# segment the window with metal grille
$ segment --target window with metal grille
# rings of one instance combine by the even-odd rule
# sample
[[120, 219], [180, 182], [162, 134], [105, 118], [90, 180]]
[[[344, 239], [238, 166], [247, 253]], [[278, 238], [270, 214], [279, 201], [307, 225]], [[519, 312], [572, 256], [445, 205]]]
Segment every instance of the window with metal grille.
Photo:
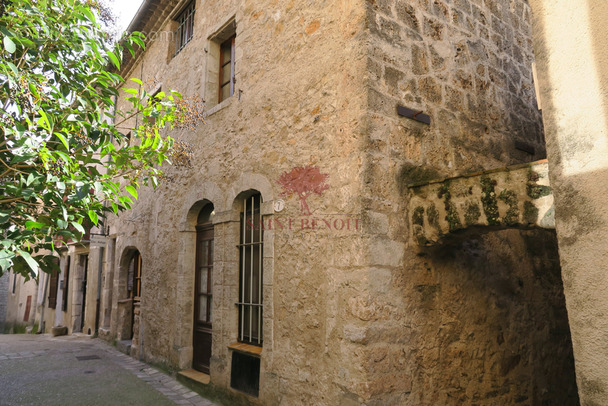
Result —
[[263, 307], [262, 303], [263, 247], [263, 231], [261, 225], [261, 196], [259, 193], [244, 199], [243, 210], [241, 215], [240, 262], [239, 293], [239, 335], [238, 340], [242, 342], [262, 346], [262, 323]]
[[176, 49], [175, 54], [179, 53], [193, 37], [194, 20], [195, 6], [195, 2], [194, 0], [189, 3], [181, 13], [177, 16], [176, 20], [178, 24], [178, 27], [176, 31]]

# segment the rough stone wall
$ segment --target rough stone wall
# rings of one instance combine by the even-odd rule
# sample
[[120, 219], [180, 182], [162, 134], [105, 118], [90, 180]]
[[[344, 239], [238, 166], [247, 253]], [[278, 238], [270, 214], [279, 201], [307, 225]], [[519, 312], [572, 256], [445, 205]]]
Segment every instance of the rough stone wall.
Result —
[[[370, 141], [374, 149], [384, 148], [397, 153], [408, 165], [403, 167], [404, 176], [425, 176], [423, 170], [446, 175], [461, 174], [544, 158], [544, 143], [541, 119], [536, 104], [532, 74], [533, 53], [530, 29], [530, 8], [525, 0], [459, 0], [451, 2], [440, 0], [375, 0], [368, 2], [368, 22], [370, 34], [369, 69]], [[396, 115], [396, 104], [421, 110], [430, 115], [432, 122], [429, 127]], [[534, 155], [515, 149], [514, 141], [526, 142], [536, 150]], [[387, 144], [386, 134], [396, 141]]]
[[[358, 334], [345, 338], [358, 344], [367, 380], [357, 393], [367, 405], [506, 404], [545, 402], [561, 404], [563, 398], [576, 404], [572, 362], [533, 349], [549, 348], [566, 355], [572, 351], [560, 283], [557, 250], [552, 232], [502, 231], [476, 238], [467, 233], [458, 247], [425, 252], [415, 247], [407, 221], [410, 196], [406, 184], [532, 161], [544, 156], [542, 128], [533, 89], [529, 6], [524, 1], [382, 1], [368, 2], [369, 89], [365, 156], [362, 196], [369, 236], [365, 260], [370, 266], [364, 276], [366, 287], [349, 301], [348, 311], [359, 319], [355, 324]], [[430, 126], [397, 116], [397, 105], [422, 110], [432, 118]], [[515, 141], [525, 142], [536, 149], [534, 155], [515, 149]], [[553, 368], [570, 372], [555, 377]], [[545, 296], [545, 304], [539, 302], [535, 295]]]
[[413, 377], [412, 391], [404, 404], [440, 404], [445, 405], [476, 404], [482, 405], [549, 404], [578, 405], [578, 398], [574, 379], [573, 357], [554, 232], [542, 230], [528, 231], [505, 230], [479, 235], [468, 235], [450, 245], [420, 254], [422, 261], [397, 282], [405, 291], [412, 292], [404, 304], [403, 314], [413, 314], [405, 348], [411, 349], [411, 359], [406, 364]]

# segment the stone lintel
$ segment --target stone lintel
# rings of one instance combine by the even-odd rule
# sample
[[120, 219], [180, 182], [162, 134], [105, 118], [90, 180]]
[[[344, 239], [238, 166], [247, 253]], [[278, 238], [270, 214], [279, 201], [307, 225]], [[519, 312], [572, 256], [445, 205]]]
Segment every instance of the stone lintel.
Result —
[[412, 238], [419, 246], [430, 246], [439, 244], [448, 236], [471, 227], [524, 228], [537, 227], [555, 229], [553, 194], [549, 183], [547, 159], [531, 163], [470, 174], [462, 176], [409, 185], [411, 196], [408, 213]]

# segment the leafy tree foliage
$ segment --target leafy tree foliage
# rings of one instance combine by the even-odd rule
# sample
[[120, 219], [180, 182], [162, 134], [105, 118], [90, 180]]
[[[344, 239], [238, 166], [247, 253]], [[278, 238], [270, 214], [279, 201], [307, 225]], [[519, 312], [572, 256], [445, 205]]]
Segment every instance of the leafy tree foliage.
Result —
[[[90, 0], [4, 0], [0, 10], [0, 275], [10, 268], [28, 277], [36, 277], [39, 270], [50, 271], [54, 266], [50, 254], [66, 241], [79, 241], [91, 225], [98, 225], [109, 212], [118, 213], [131, 207], [140, 185], [156, 185], [161, 166], [170, 156], [173, 141], [162, 134], [179, 121], [180, 97], [178, 93], [147, 95], [141, 81], [134, 79], [127, 81], [136, 88], [125, 90], [132, 109], [125, 112], [115, 112], [119, 86], [126, 82], [119, 74], [123, 51], [134, 52], [134, 47], [144, 47], [143, 34], [134, 33], [119, 43], [111, 44], [99, 20], [103, 10]], [[139, 126], [130, 131], [129, 137], [119, 130], [132, 117], [138, 117]]]

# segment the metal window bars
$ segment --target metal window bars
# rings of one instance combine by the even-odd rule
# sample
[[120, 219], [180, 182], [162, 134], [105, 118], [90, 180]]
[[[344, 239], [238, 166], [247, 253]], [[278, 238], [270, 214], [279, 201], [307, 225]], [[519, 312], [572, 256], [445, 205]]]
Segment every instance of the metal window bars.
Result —
[[176, 40], [176, 47], [175, 56], [179, 53], [193, 37], [194, 18], [195, 8], [195, 1], [191, 1], [188, 5], [179, 15], [176, 20], [179, 24], [175, 34]]
[[262, 346], [262, 317], [263, 313], [262, 292], [262, 285], [263, 267], [262, 263], [263, 253], [263, 229], [261, 225], [262, 218], [260, 209], [261, 201], [261, 196], [257, 194], [244, 199], [244, 207], [242, 215], [241, 236], [239, 247], [240, 253], [240, 271], [239, 302], [236, 303], [239, 308], [239, 341]]

